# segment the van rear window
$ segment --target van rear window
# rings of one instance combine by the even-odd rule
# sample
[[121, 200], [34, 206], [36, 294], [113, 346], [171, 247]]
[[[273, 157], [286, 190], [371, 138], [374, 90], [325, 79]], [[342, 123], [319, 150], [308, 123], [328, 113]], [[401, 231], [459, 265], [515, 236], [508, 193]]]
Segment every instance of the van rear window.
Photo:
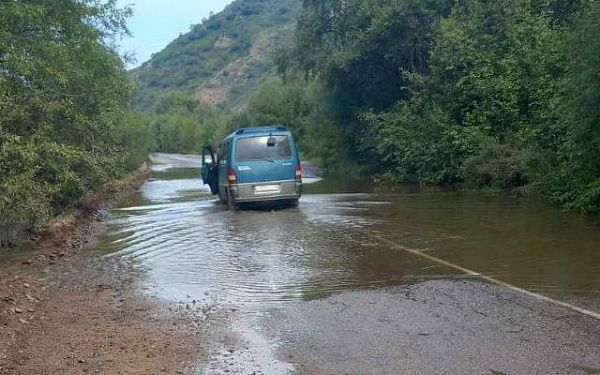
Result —
[[[261, 137], [243, 138], [238, 140], [236, 144], [236, 160], [239, 161], [262, 160], [272, 160], [289, 159], [292, 155], [289, 136], [265, 136]], [[269, 145], [269, 139], [276, 141]]]

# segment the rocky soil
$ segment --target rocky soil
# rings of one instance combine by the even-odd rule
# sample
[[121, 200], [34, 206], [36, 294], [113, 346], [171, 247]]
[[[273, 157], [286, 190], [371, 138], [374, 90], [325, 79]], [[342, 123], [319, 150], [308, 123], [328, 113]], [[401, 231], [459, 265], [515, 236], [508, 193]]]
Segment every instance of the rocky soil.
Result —
[[107, 209], [136, 193], [137, 188], [148, 178], [148, 168], [142, 168], [132, 176], [106, 185], [99, 191], [89, 195], [78, 207], [51, 222], [44, 231], [24, 243], [22, 248], [28, 250], [2, 250], [13, 252], [0, 270], [0, 374], [190, 374], [194, 371], [198, 357], [202, 354], [200, 330], [192, 318], [173, 305], [141, 296], [135, 282], [140, 275], [129, 265], [120, 260], [101, 259], [89, 255], [86, 251], [103, 228], [102, 218]]

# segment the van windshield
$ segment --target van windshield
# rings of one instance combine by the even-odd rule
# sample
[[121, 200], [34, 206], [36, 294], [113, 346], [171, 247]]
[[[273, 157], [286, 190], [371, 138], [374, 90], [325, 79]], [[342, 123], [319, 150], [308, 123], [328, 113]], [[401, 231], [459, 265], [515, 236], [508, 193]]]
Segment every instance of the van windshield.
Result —
[[292, 153], [289, 136], [266, 136], [262, 137], [243, 138], [238, 140], [236, 144], [236, 160], [239, 161], [262, 160], [273, 160], [288, 159], [292, 157]]

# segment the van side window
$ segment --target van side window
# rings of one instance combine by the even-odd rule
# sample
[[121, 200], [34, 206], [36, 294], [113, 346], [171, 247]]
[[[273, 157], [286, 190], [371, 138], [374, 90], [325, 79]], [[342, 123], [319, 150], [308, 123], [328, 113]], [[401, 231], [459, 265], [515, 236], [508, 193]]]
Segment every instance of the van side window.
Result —
[[219, 164], [222, 165], [227, 165], [228, 163], [229, 148], [230, 142], [221, 145], [219, 149]]

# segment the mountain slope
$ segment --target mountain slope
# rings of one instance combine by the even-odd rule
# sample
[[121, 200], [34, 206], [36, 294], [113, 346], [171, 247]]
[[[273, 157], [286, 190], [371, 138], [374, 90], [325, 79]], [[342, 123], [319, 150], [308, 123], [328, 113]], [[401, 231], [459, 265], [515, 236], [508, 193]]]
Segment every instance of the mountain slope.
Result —
[[228, 106], [234, 106], [244, 94], [253, 88], [259, 79], [269, 74], [274, 67], [270, 54], [276, 46], [291, 35], [301, 4], [301, 0], [236, 0], [223, 11], [192, 27], [188, 33], [181, 35], [160, 52], [132, 72], [138, 84], [139, 89], [136, 98], [136, 103], [139, 109], [151, 109], [159, 96], [169, 91], [178, 91], [196, 95], [201, 101]]

